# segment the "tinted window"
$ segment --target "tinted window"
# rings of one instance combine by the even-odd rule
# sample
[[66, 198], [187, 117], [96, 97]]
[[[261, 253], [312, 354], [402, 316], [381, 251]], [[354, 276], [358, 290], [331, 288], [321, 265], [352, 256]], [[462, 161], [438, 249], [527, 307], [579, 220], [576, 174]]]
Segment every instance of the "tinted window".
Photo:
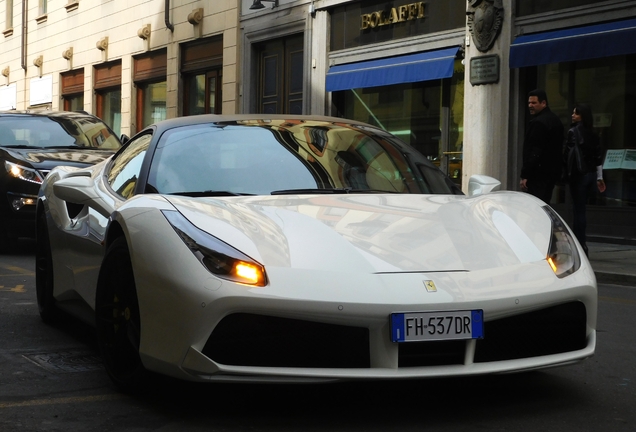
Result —
[[180, 128], [164, 134], [155, 154], [151, 178], [152, 185], [161, 193], [200, 192], [211, 190], [258, 194], [268, 194], [273, 190], [292, 188], [318, 188], [320, 184], [302, 158], [277, 141], [273, 132], [267, 128], [232, 126], [222, 128], [214, 126], [197, 126]]
[[[235, 193], [264, 194], [287, 189], [346, 188], [404, 193], [461, 193], [441, 171], [420, 154], [388, 133], [373, 127], [319, 121], [274, 120], [265, 122], [256, 121], [243, 123], [195, 125], [176, 128], [163, 134], [157, 147], [149, 175], [149, 185], [160, 193], [189, 193], [211, 191], [225, 191]], [[429, 168], [424, 172], [419, 166]]]
[[72, 118], [35, 116], [6, 116], [0, 118], [0, 145], [6, 146], [17, 145], [43, 148], [60, 147], [68, 148], [77, 147], [87, 147], [105, 149], [118, 149], [121, 145], [118, 139], [106, 125], [96, 118], [90, 117], [76, 116]]
[[126, 199], [133, 196], [145, 154], [152, 138], [152, 134], [146, 134], [131, 141], [127, 146], [113, 161], [109, 171], [107, 180], [113, 190]]

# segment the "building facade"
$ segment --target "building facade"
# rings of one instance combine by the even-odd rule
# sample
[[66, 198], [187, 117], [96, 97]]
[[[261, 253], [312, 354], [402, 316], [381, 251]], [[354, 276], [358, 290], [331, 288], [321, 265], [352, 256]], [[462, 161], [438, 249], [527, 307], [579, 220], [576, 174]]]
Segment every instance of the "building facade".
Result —
[[48, 0], [0, 0], [0, 71], [0, 109], [20, 109], [85, 110], [102, 118], [118, 133], [132, 135], [150, 123], [170, 117], [202, 113], [235, 113], [238, 108], [238, 0], [173, 1], [169, 0], [140, 0], [126, 1], [70, 0], [66, 3]]
[[[633, 163], [636, 143], [629, 133], [629, 121], [636, 106], [636, 46], [634, 41], [636, 2], [632, 0], [553, 0], [549, 1], [455, 0], [402, 1], [290, 0], [269, 1], [243, 0], [240, 16], [242, 55], [240, 111], [245, 112], [298, 112], [333, 115], [365, 121], [393, 132], [425, 154], [466, 189], [469, 176], [478, 172], [498, 178], [507, 189], [518, 190], [522, 143], [527, 120], [527, 92], [540, 87], [548, 92], [550, 105], [567, 129], [575, 102], [589, 103], [595, 114], [595, 127], [604, 147], [604, 174], [609, 190], [590, 201], [588, 234], [613, 241], [636, 239], [636, 167]], [[569, 221], [572, 202], [565, 186], [558, 186], [551, 203]], [[262, 4], [262, 9], [249, 9], [256, 4]]]
[[[630, 120], [636, 108], [636, 0], [391, 0], [210, 0], [174, 2], [170, 0], [130, 1], [69, 0], [65, 5], [47, 0], [29, 3], [25, 0], [0, 0], [0, 109], [82, 109], [100, 116], [118, 132], [131, 135], [154, 121], [182, 115], [243, 112], [323, 114], [358, 119], [389, 130], [426, 155], [465, 189], [470, 175], [480, 173], [498, 178], [506, 189], [518, 190], [522, 143], [527, 119], [527, 92], [540, 87], [548, 92], [550, 105], [567, 128], [575, 102], [589, 103], [595, 115], [595, 125], [604, 149], [604, 174], [608, 189], [588, 203], [588, 232], [592, 237], [636, 239], [636, 143], [630, 133]], [[558, 186], [551, 204], [569, 221], [571, 202], [566, 186]]]

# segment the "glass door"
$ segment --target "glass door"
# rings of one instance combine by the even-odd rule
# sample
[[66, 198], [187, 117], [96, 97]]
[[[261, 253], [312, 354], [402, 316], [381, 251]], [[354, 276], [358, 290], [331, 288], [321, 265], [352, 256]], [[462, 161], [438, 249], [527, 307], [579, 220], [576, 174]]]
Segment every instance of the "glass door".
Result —
[[337, 116], [367, 122], [390, 132], [418, 150], [452, 178], [461, 187], [463, 151], [463, 107], [464, 103], [463, 92], [463, 67], [458, 60], [456, 67], [456, 72], [452, 78], [440, 80], [341, 91], [332, 93]]

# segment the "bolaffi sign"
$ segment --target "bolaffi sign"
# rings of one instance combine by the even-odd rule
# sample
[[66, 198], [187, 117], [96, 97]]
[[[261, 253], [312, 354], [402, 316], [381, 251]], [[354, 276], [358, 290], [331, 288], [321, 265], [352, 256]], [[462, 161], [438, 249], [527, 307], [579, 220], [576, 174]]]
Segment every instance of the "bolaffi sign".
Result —
[[389, 10], [378, 11], [361, 15], [361, 30], [379, 27], [417, 19], [425, 18], [424, 9], [425, 2], [417, 2], [392, 8]]

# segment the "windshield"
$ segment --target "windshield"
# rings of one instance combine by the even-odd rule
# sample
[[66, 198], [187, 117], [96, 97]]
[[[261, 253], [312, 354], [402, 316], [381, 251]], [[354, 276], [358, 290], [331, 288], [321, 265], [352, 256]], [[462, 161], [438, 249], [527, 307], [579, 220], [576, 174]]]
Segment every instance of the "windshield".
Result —
[[13, 115], [0, 117], [0, 146], [9, 147], [42, 148], [67, 148], [78, 147], [107, 149], [111, 150], [118, 149], [121, 145], [119, 140], [105, 124], [98, 119], [88, 116], [76, 116], [71, 119], [58, 116], [28, 116]]
[[161, 193], [171, 194], [222, 193], [268, 195], [274, 193], [317, 193], [339, 189], [348, 193], [369, 192], [444, 194], [461, 194], [460, 190], [435, 166], [419, 153], [393, 136], [374, 127], [322, 121], [271, 120], [183, 126], [164, 133], [154, 154], [148, 181], [150, 187]]

